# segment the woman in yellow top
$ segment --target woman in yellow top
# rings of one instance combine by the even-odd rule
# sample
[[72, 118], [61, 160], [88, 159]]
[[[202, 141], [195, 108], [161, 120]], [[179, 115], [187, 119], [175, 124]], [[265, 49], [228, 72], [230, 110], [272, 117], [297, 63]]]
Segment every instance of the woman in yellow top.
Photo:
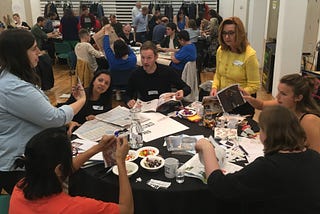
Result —
[[[243, 23], [238, 17], [231, 17], [223, 20], [219, 28], [219, 35], [218, 35], [220, 46], [217, 51], [216, 62], [216, 71], [214, 78], [210, 95], [216, 95], [217, 91], [229, 86], [232, 84], [239, 84], [242, 89], [249, 94], [255, 97], [256, 93], [260, 86], [259, 66], [256, 55], [256, 51], [249, 45]], [[230, 113], [254, 116], [254, 108], [248, 103], [246, 103], [236, 108]]]

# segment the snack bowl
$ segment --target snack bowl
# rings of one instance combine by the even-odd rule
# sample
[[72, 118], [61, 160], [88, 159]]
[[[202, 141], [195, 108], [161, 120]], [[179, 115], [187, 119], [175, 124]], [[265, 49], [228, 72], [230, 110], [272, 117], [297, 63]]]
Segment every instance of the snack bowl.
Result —
[[159, 154], [159, 150], [155, 147], [149, 146], [146, 146], [139, 148], [137, 151], [138, 156], [141, 158], [147, 157], [147, 156], [151, 155], [155, 155], [155, 156]]
[[129, 150], [127, 156], [126, 157], [126, 161], [133, 161], [137, 159], [138, 158], [138, 154], [136, 150]]
[[[139, 167], [136, 163], [128, 161], [126, 161], [125, 164], [126, 164], [126, 168], [128, 177], [129, 177], [137, 172]], [[115, 167], [114, 165], [112, 171], [115, 175], [119, 175], [118, 170], [118, 168], [116, 164]]]
[[189, 117], [193, 116], [197, 114], [196, 110], [189, 108], [185, 108], [181, 110], [177, 113], [181, 116], [184, 117]]
[[149, 155], [141, 160], [140, 163], [141, 167], [142, 167], [147, 170], [151, 172], [153, 172], [157, 171], [164, 166], [165, 161], [162, 157], [153, 155]]

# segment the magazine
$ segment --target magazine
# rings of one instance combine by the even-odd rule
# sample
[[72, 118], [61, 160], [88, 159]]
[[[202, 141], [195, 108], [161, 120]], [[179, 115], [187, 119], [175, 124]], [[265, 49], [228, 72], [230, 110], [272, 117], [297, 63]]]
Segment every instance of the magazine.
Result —
[[[203, 183], [207, 184], [207, 179], [205, 173], [205, 168], [200, 157], [198, 153], [197, 153], [184, 164], [186, 169], [186, 176], [200, 179]], [[243, 167], [238, 166], [226, 161], [226, 149], [221, 146], [210, 136], [208, 139], [214, 146], [217, 159], [219, 165], [224, 174], [227, 174], [238, 170]]]
[[243, 97], [242, 94], [239, 89], [239, 85], [237, 84], [233, 84], [219, 91], [218, 90], [217, 97], [222, 107], [224, 112], [229, 112], [238, 107], [242, 105], [246, 102]]
[[102, 152], [103, 158], [105, 165], [106, 168], [112, 166], [116, 165], [116, 160], [115, 156], [116, 152], [116, 143], [112, 143], [114, 144], [111, 144], [108, 148], [103, 151]]
[[211, 109], [213, 114], [215, 114], [223, 112], [229, 112], [233, 110], [235, 108], [239, 106], [244, 104], [246, 102], [243, 97], [242, 94], [239, 89], [239, 85], [237, 84], [233, 84], [219, 91], [218, 91], [216, 96], [204, 96], [202, 102], [204, 106], [204, 109]]
[[159, 96], [159, 99], [155, 99], [150, 101], [145, 102], [138, 99], [134, 107], [132, 108], [139, 107], [141, 110], [141, 112], [159, 112], [165, 114], [172, 112], [179, 109], [182, 105], [181, 101], [177, 100], [176, 101], [175, 94], [170, 92], [168, 93], [164, 93]]

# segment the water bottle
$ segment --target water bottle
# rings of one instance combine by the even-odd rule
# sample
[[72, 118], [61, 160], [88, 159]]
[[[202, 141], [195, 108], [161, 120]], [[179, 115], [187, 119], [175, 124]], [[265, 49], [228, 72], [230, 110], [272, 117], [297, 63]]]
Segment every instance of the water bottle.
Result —
[[131, 110], [130, 108], [131, 122], [129, 130], [129, 144], [132, 149], [134, 149], [141, 148], [143, 145], [143, 138], [142, 134], [143, 130], [142, 126], [139, 120], [138, 113], [139, 115], [140, 109], [138, 108], [132, 108]]

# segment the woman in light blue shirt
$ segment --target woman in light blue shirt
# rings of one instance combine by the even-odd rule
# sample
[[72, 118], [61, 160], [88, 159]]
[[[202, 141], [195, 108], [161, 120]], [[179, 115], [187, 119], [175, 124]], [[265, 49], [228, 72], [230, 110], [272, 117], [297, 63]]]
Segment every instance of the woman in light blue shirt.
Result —
[[19, 29], [11, 29], [3, 32], [0, 36], [0, 131], [0, 189], [4, 188], [10, 195], [15, 184], [23, 175], [23, 171], [16, 171], [13, 167], [15, 161], [17, 157], [22, 155], [26, 144], [31, 137], [43, 130], [50, 127], [60, 127], [71, 121], [74, 115], [81, 109], [85, 102], [86, 98], [82, 85], [79, 85], [73, 89], [73, 94], [78, 100], [70, 105], [66, 105], [59, 108], [52, 106], [47, 97], [40, 88], [40, 80], [35, 71], [35, 67], [38, 65], [40, 51], [37, 46], [35, 38], [30, 32]]

